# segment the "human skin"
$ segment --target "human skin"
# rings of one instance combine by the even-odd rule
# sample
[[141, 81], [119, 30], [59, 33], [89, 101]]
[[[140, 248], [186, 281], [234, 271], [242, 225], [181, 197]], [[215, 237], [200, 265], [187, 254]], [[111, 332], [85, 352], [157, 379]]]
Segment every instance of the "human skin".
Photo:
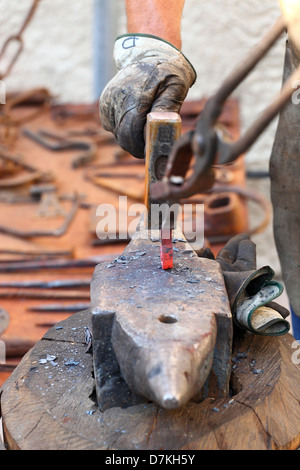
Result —
[[131, 34], [137, 33], [144, 34], [150, 34], [161, 38], [169, 42], [180, 50], [181, 48], [181, 23], [183, 8], [186, 0], [126, 0], [127, 32]]

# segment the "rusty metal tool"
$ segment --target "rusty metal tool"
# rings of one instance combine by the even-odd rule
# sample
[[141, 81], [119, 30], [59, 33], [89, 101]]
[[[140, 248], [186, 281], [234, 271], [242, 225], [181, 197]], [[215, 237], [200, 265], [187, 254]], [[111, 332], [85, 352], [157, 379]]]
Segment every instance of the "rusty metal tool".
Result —
[[[234, 91], [243, 81], [284, 33], [286, 27], [285, 20], [281, 17], [253, 50], [242, 64], [225, 80], [217, 92], [207, 102], [204, 109], [200, 114], [196, 123], [195, 129], [184, 134], [176, 143], [170, 156], [163, 180], [154, 184], [151, 190], [151, 194], [154, 200], [176, 200], [208, 191], [213, 185], [215, 180], [213, 166], [217, 164], [222, 165], [232, 162], [248, 150], [287, 103], [300, 85], [300, 67], [285, 84], [279, 94], [250, 127], [236, 142], [228, 142], [216, 124], [226, 101]], [[193, 155], [196, 160], [192, 172], [188, 174]]]
[[25, 184], [39, 180], [50, 181], [53, 179], [53, 175], [49, 172], [44, 172], [23, 161], [22, 157], [13, 155], [2, 144], [0, 147], [0, 159], [13, 164], [25, 170], [25, 173], [20, 174], [10, 178], [5, 178], [0, 180], [0, 188], [8, 188], [17, 186]]
[[61, 304], [55, 303], [57, 304], [45, 304], [32, 307], [29, 307], [27, 310], [31, 312], [42, 313], [70, 313], [79, 312], [84, 310], [88, 310], [90, 307], [90, 303], [84, 303], [66, 304], [68, 305]]
[[160, 230], [161, 243], [160, 250], [162, 269], [171, 269], [173, 266], [173, 255], [172, 232], [176, 223], [173, 216], [173, 221], [168, 210], [164, 213], [159, 210], [159, 205], [151, 199], [150, 192], [150, 186], [163, 178], [169, 156], [177, 139], [181, 136], [181, 118], [177, 113], [165, 112], [156, 112], [148, 114], [147, 119], [145, 137], [146, 146], [145, 157], [145, 204], [147, 211], [148, 230]]
[[96, 156], [97, 150], [96, 146], [93, 142], [75, 140], [69, 139], [63, 136], [55, 134], [51, 132], [45, 130], [41, 130], [34, 132], [26, 128], [22, 130], [24, 135], [29, 138], [45, 148], [52, 151], [59, 152], [73, 150], [83, 150], [84, 154], [76, 157], [72, 163], [72, 168], [77, 168], [82, 166], [94, 160]]
[[90, 279], [83, 279], [77, 280], [71, 279], [64, 280], [58, 279], [51, 281], [36, 281], [32, 280], [26, 281], [16, 281], [0, 282], [0, 288], [6, 287], [7, 288], [32, 288], [53, 289], [76, 288], [89, 287], [90, 285]]
[[61, 237], [67, 231], [74, 219], [76, 214], [79, 207], [80, 202], [79, 198], [76, 193], [73, 198], [72, 204], [70, 210], [65, 216], [64, 221], [60, 227], [54, 229], [48, 230], [31, 230], [27, 231], [10, 227], [5, 226], [0, 224], [0, 232], [9, 235], [20, 238], [27, 238], [50, 237]]
[[98, 264], [104, 262], [111, 262], [116, 258], [117, 254], [109, 254], [105, 255], [83, 259], [54, 259], [34, 261], [25, 261], [14, 263], [15, 262], [7, 263], [0, 263], [0, 272], [23, 272], [35, 270], [63, 269], [76, 268], [87, 268], [94, 267]]
[[27, 353], [35, 344], [33, 340], [25, 338], [13, 336], [4, 335], [0, 337], [1, 339], [5, 344], [5, 346], [6, 358], [15, 357], [20, 357]]
[[6, 52], [9, 48], [10, 44], [14, 42], [18, 44], [18, 48], [15, 54], [9, 62], [5, 62], [8, 64], [6, 70], [0, 73], [0, 80], [4, 79], [9, 74], [17, 60], [23, 50], [24, 46], [23, 39], [23, 35], [28, 25], [31, 21], [36, 11], [39, 4], [40, 0], [33, 0], [31, 7], [26, 15], [24, 20], [20, 27], [18, 32], [10, 36], [4, 43], [0, 51], [0, 61], [2, 60]]
[[97, 265], [91, 284], [91, 301], [94, 369], [98, 404], [101, 410], [116, 406], [131, 406], [149, 399], [167, 409], [175, 409], [183, 406], [191, 399], [199, 400], [206, 396], [220, 397], [228, 395], [231, 363], [232, 319], [223, 277], [217, 262], [199, 257], [185, 241], [179, 229], [174, 230], [175, 243], [174, 262], [173, 268], [168, 270], [161, 269], [160, 250], [160, 240], [152, 241], [142, 222], [132, 240], [115, 263]]
[[10, 321], [10, 317], [7, 311], [1, 308], [0, 309], [0, 335], [6, 330], [8, 326]]

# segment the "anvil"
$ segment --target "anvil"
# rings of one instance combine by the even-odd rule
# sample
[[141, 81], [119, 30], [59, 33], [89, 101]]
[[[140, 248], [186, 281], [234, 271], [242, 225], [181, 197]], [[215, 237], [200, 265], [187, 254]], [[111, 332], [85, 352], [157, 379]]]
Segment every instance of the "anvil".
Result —
[[[208, 396], [223, 397], [228, 396], [231, 361], [232, 331], [232, 317], [224, 281], [219, 264], [215, 260], [199, 258], [186, 239], [174, 219], [170, 229], [172, 236], [168, 241], [172, 246], [172, 266], [165, 270], [161, 238], [162, 228], [161, 221], [156, 224], [149, 223], [149, 211], [145, 212], [131, 241], [122, 254], [112, 262], [99, 264], [96, 268], [91, 283], [91, 299], [94, 371], [98, 404], [102, 411], [111, 407], [126, 407], [144, 400], [152, 401], [166, 409], [174, 409], [183, 406], [191, 399], [198, 401]], [[178, 135], [178, 119], [167, 112], [170, 126], [161, 130], [157, 126], [157, 116], [149, 116], [147, 134], [153, 145], [146, 146], [146, 208], [150, 207], [148, 196], [149, 184], [163, 176], [163, 172], [159, 175], [158, 168], [166, 163], [169, 148]], [[151, 147], [160, 151], [151, 152]]]
[[143, 399], [154, 401], [167, 410], [181, 407], [191, 399], [199, 400], [208, 396], [217, 397], [228, 397], [231, 359], [232, 321], [230, 308], [222, 274], [218, 263], [209, 259], [199, 258], [186, 241], [179, 230], [174, 230], [174, 267], [169, 270], [163, 270], [160, 263], [159, 242], [154, 238], [144, 238], [148, 231], [141, 226], [121, 256], [112, 263], [101, 264], [96, 267], [91, 284], [91, 299], [94, 369], [98, 404], [102, 410], [115, 406], [127, 406]]

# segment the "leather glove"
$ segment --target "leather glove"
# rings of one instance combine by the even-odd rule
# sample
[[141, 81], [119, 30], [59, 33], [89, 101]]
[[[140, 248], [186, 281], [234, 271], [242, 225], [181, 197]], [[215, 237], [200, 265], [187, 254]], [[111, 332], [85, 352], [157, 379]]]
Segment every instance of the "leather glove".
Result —
[[[221, 267], [232, 312], [234, 322], [238, 327], [259, 335], [270, 335], [272, 336], [285, 334], [289, 331], [290, 325], [285, 319], [289, 314], [288, 310], [273, 301], [282, 294], [283, 288], [281, 284], [272, 280], [275, 274], [273, 270], [268, 266], [258, 269], [256, 265], [256, 247], [247, 234], [241, 234], [232, 238], [219, 253], [216, 258]], [[208, 257], [207, 249], [204, 256]]]
[[189, 89], [196, 80], [196, 72], [184, 55], [175, 47], [163, 40], [154, 36], [138, 35], [125, 35], [118, 38], [115, 43], [114, 56], [118, 72], [114, 78], [107, 85], [100, 96], [100, 115], [102, 126], [113, 133], [121, 147], [137, 158], [144, 158], [144, 127], [146, 122], [147, 114], [154, 111], [164, 111], [179, 112]]

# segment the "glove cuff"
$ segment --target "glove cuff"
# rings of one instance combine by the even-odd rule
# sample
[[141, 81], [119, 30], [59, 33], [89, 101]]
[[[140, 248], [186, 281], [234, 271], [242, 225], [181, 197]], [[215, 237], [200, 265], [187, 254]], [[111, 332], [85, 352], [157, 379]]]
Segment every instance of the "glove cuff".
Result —
[[271, 267], [266, 266], [254, 271], [234, 272], [223, 272], [223, 275], [230, 304], [232, 311], [234, 312], [239, 301], [243, 300], [243, 299], [254, 295], [259, 292], [262, 287], [267, 281], [271, 281], [275, 274]]
[[238, 327], [259, 335], [270, 336], [277, 336], [286, 334], [290, 330], [290, 325], [288, 321], [284, 319], [280, 306], [278, 306], [272, 301], [281, 295], [284, 286], [277, 282], [271, 281], [265, 283], [261, 290], [253, 296], [240, 301], [237, 305], [234, 317], [234, 321]]
[[114, 57], [117, 69], [120, 70], [127, 66], [137, 62], [152, 60], [154, 59], [158, 61], [174, 60], [177, 57], [181, 59], [189, 71], [190, 81], [190, 87], [195, 83], [197, 76], [196, 72], [193, 66], [181, 51], [169, 42], [156, 36], [138, 33], [140, 34], [125, 34], [117, 37], [115, 42], [114, 51]]

